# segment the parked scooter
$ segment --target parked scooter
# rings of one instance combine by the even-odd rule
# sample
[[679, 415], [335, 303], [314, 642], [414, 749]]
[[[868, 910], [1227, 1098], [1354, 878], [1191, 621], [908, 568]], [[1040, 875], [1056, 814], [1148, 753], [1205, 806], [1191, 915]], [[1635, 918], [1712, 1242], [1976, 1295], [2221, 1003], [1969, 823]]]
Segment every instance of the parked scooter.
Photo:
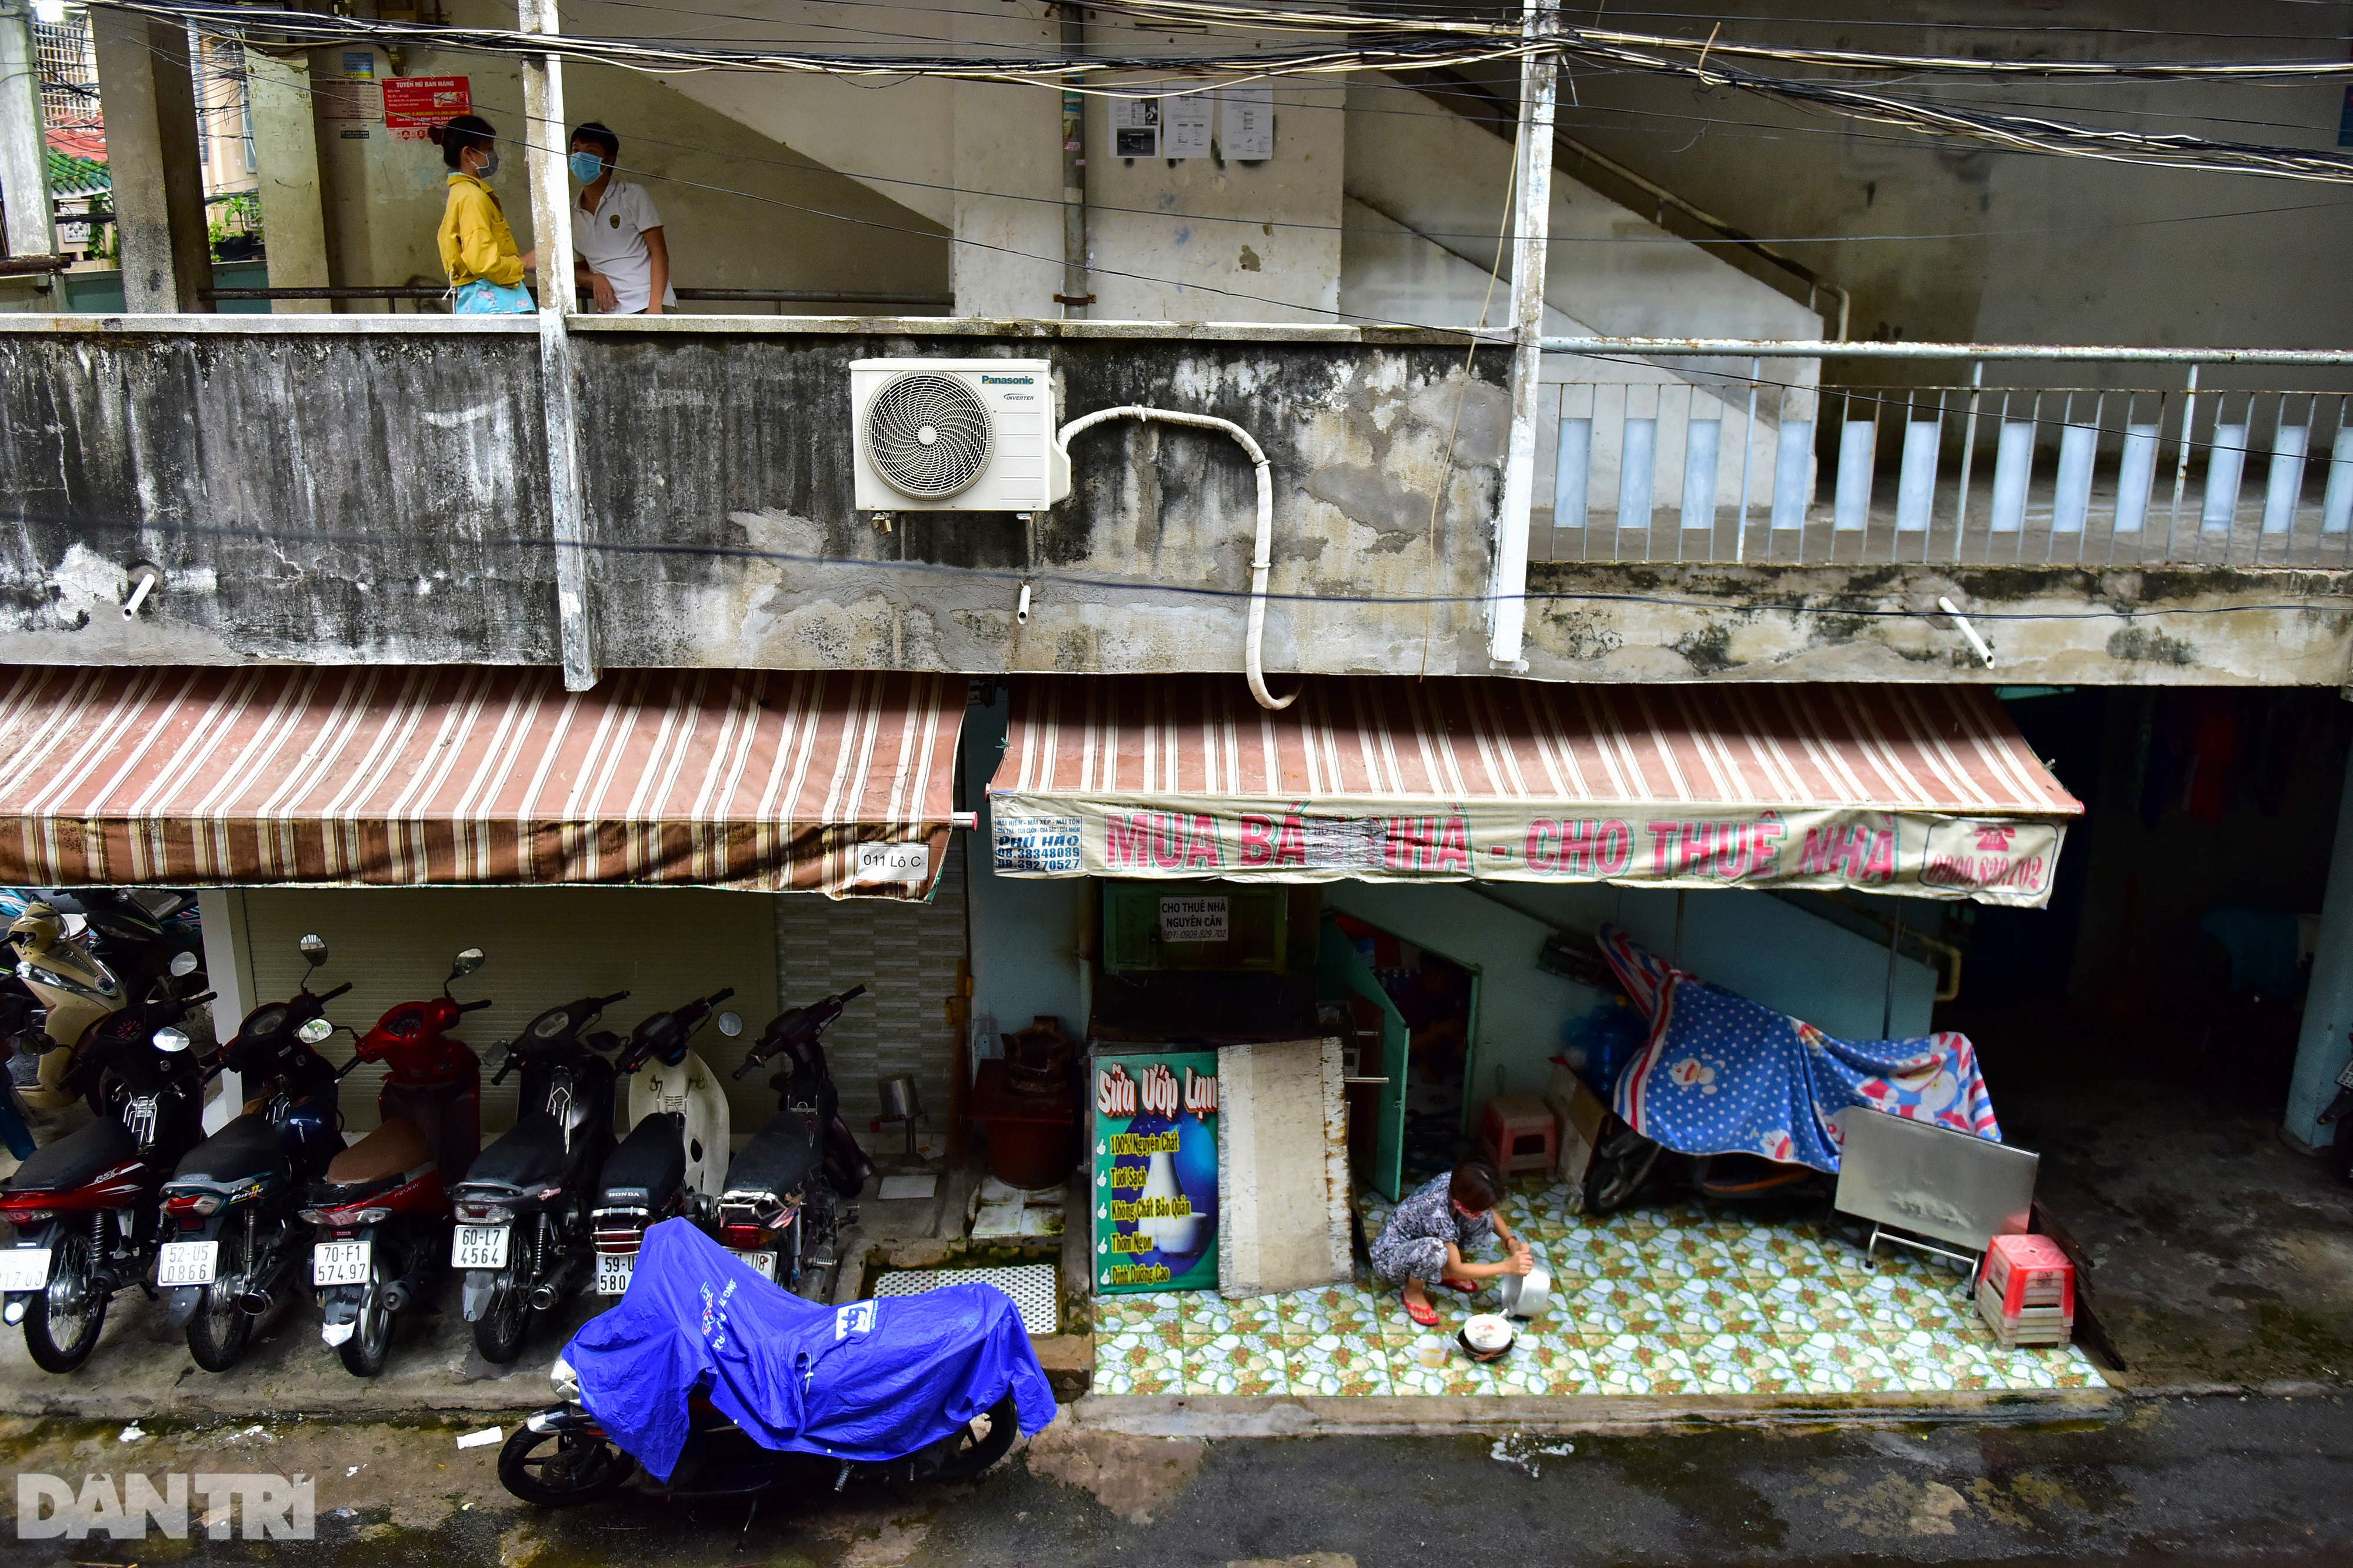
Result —
[[[594, 1289], [599, 1295], [616, 1296], [626, 1292], [645, 1230], [663, 1219], [682, 1215], [701, 1221], [715, 1213], [731, 1140], [727, 1101], [708, 1068], [690, 1047], [691, 1039], [733, 994], [732, 986], [671, 1011], [654, 1013], [636, 1026], [616, 1068], [630, 1079], [631, 1130], [604, 1164], [592, 1218], [596, 1251]], [[742, 1020], [731, 1012], [717, 1018], [723, 1036], [739, 1034]]]
[[1656, 1177], [1674, 1179], [1709, 1198], [1731, 1202], [1755, 1201], [1792, 1196], [1809, 1185], [1825, 1182], [1820, 1173], [1799, 1163], [1769, 1161], [1754, 1154], [1685, 1155], [1667, 1150], [1611, 1113], [1605, 1118], [1583, 1184], [1585, 1213], [1603, 1215], [1622, 1207]]
[[448, 1258], [453, 1209], [449, 1190], [480, 1154], [480, 1063], [473, 1050], [448, 1033], [463, 1015], [491, 1006], [488, 999], [459, 1005], [448, 994], [448, 983], [478, 970], [486, 959], [480, 948], [459, 952], [438, 999], [403, 1003], [389, 1010], [356, 1046], [355, 1060], [385, 1063], [377, 1128], [332, 1158], [301, 1216], [320, 1232], [312, 1248], [311, 1282], [322, 1307], [322, 1339], [338, 1350], [346, 1370], [362, 1377], [381, 1373], [399, 1314], [427, 1295]]
[[2334, 1126], [2329, 1163], [2342, 1179], [2353, 1180], [2353, 1063], [2348, 1063], [2337, 1078], [2338, 1092], [2316, 1120], [2323, 1126]]
[[804, 1271], [828, 1263], [839, 1226], [846, 1215], [838, 1200], [860, 1192], [871, 1163], [839, 1112], [839, 1098], [820, 1036], [866, 988], [861, 984], [774, 1018], [733, 1076], [739, 1080], [783, 1053], [787, 1065], [769, 1079], [781, 1099], [779, 1110], [731, 1162], [721, 1199], [719, 1240], [786, 1289], [797, 1289]]
[[581, 1283], [592, 1255], [588, 1215], [596, 1178], [614, 1145], [615, 1072], [607, 1058], [622, 1043], [609, 1032], [585, 1033], [605, 1009], [630, 994], [626, 991], [582, 998], [543, 1012], [509, 1045], [491, 1081], [497, 1085], [512, 1070], [522, 1074], [517, 1122], [474, 1160], [454, 1192], [456, 1217], [450, 1265], [463, 1272], [461, 1302], [480, 1355], [495, 1364], [512, 1362], [519, 1353], [533, 1313], [551, 1310]]
[[[202, 968], [202, 938], [195, 913], [198, 897], [193, 892], [87, 887], [46, 889], [42, 900], [61, 915], [79, 915], [86, 926], [84, 936], [92, 952], [134, 987], [169, 973], [185, 974]], [[172, 967], [185, 953], [197, 961], [193, 969]]]
[[308, 1250], [309, 1227], [299, 1217], [303, 1194], [343, 1146], [336, 1097], [341, 1073], [312, 1048], [333, 1034], [323, 1005], [350, 989], [349, 983], [316, 995], [308, 990], [308, 975], [328, 959], [328, 947], [317, 935], [305, 935], [300, 944], [308, 966], [296, 996], [254, 1009], [222, 1052], [222, 1068], [237, 1073], [253, 1094], [244, 1112], [185, 1155], [163, 1190], [167, 1237], [159, 1252], [156, 1278], [172, 1327], [185, 1327], [192, 1355], [206, 1371], [225, 1372], [242, 1359], [255, 1322], [269, 1311]]
[[68, 1085], [79, 1091], [83, 1079], [94, 1079], [110, 1114], [33, 1152], [0, 1188], [0, 1219], [15, 1226], [16, 1245], [0, 1251], [0, 1321], [22, 1327], [35, 1364], [51, 1373], [71, 1373], [86, 1362], [98, 1342], [112, 1295], [131, 1284], [142, 1285], [160, 1242], [160, 1193], [167, 1175], [182, 1156], [202, 1141], [203, 1090], [213, 1064], [191, 1049], [189, 1038], [177, 1026], [193, 1007], [212, 999], [209, 993], [119, 1014], [83, 1056]]
[[80, 915], [68, 916], [45, 903], [28, 905], [9, 925], [5, 940], [16, 949], [15, 974], [29, 992], [36, 1005], [25, 1015], [15, 1044], [18, 1052], [39, 1057], [37, 1080], [19, 1087], [24, 1104], [36, 1110], [57, 1110], [72, 1104], [77, 1095], [62, 1087], [80, 1051], [102, 1022], [132, 1001], [132, 989], [75, 934], [87, 927]]

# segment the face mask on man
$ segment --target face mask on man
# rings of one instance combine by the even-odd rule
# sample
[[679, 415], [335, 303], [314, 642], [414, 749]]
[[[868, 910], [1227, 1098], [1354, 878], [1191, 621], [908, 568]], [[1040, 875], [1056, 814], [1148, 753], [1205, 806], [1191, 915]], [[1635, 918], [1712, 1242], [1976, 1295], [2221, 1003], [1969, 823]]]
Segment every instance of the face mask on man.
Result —
[[604, 171], [600, 156], [596, 153], [575, 151], [569, 154], [568, 163], [570, 172], [575, 179], [585, 184], [594, 183]]

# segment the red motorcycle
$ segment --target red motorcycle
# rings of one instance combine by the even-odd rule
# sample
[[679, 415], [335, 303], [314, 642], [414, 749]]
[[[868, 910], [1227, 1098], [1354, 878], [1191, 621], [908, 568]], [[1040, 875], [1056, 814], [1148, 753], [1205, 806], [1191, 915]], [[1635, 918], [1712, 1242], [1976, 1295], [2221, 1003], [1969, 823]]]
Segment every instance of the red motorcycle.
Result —
[[353, 1375], [373, 1376], [382, 1371], [399, 1314], [427, 1296], [449, 1254], [453, 1206], [449, 1190], [480, 1153], [480, 1063], [472, 1049], [448, 1034], [463, 1015], [491, 1006], [488, 999], [459, 1005], [448, 994], [448, 983], [476, 971], [485, 960], [478, 947], [459, 953], [439, 998], [399, 1004], [357, 1043], [355, 1061], [383, 1062], [388, 1069], [379, 1095], [380, 1126], [331, 1160], [322, 1178], [311, 1188], [301, 1217], [319, 1228], [312, 1257], [312, 1288], [322, 1308], [322, 1335]]
[[15, 1226], [16, 1245], [0, 1248], [0, 1321], [23, 1327], [31, 1358], [45, 1371], [68, 1373], [79, 1368], [95, 1349], [112, 1295], [130, 1285], [143, 1285], [162, 1238], [159, 1192], [181, 1157], [203, 1142], [203, 1091], [218, 1058], [199, 1057], [178, 1025], [192, 1008], [212, 998], [205, 994], [139, 1004], [114, 1014], [100, 1026], [64, 1084], [72, 1095], [88, 1091], [106, 1108], [106, 1116], [34, 1152], [0, 1187], [0, 1222]]

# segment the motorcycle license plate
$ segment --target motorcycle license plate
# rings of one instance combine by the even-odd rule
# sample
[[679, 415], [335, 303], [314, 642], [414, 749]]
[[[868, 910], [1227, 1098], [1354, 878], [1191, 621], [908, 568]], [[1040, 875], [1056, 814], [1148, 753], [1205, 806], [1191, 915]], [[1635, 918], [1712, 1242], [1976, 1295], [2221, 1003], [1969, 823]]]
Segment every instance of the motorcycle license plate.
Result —
[[215, 1279], [218, 1245], [217, 1239], [164, 1243], [160, 1248], [157, 1268], [157, 1285], [162, 1288], [206, 1286]]
[[372, 1258], [372, 1241], [322, 1242], [314, 1245], [312, 1279], [314, 1286], [322, 1287], [365, 1284], [370, 1277]]
[[51, 1253], [48, 1247], [15, 1247], [0, 1251], [0, 1292], [38, 1291], [47, 1288]]
[[506, 1267], [510, 1228], [504, 1226], [460, 1226], [456, 1227], [453, 1240], [452, 1267], [464, 1269], [495, 1269]]
[[596, 1294], [610, 1296], [625, 1294], [632, 1279], [636, 1255], [632, 1253], [600, 1253], [596, 1257], [594, 1288]]
[[730, 1249], [733, 1256], [772, 1282], [776, 1279], [777, 1255], [774, 1250], [744, 1251]]
[[2339, 1073], [2337, 1081], [2340, 1088], [2353, 1089], [2353, 1062], [2348, 1062], [2348, 1066]]

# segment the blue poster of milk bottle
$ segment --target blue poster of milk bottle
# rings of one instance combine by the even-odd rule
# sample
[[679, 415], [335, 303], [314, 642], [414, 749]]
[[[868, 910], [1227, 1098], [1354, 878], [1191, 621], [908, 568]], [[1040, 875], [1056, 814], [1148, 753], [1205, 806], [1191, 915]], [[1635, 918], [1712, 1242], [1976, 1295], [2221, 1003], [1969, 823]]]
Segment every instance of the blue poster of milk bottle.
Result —
[[1217, 1057], [1214, 1052], [1158, 1053], [1096, 1057], [1092, 1064], [1093, 1242], [1097, 1290], [1109, 1293], [1176, 1289], [1214, 1289], [1218, 1283]]

